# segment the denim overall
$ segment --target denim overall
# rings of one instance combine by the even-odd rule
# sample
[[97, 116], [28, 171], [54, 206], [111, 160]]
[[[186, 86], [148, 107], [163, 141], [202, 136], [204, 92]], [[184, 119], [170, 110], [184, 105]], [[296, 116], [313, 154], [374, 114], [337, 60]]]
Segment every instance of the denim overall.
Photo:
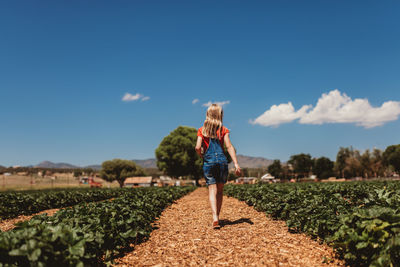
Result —
[[228, 174], [228, 164], [227, 159], [222, 148], [218, 139], [214, 138], [209, 138], [210, 142], [208, 148], [203, 156], [203, 170], [207, 185], [219, 183], [226, 183]]

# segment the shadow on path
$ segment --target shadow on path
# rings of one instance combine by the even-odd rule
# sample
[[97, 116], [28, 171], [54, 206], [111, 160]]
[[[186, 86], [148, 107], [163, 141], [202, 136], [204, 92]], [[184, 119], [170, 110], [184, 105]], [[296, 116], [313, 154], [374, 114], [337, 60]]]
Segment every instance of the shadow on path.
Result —
[[238, 224], [245, 223], [252, 225], [255, 224], [248, 218], [241, 218], [233, 221], [224, 219], [223, 219], [219, 221], [221, 228], [227, 225], [234, 225]]

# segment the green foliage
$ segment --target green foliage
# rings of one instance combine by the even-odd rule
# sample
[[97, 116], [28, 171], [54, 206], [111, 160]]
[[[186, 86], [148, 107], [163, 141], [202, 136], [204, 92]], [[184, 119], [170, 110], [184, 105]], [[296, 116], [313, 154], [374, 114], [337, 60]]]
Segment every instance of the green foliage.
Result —
[[352, 213], [342, 217], [341, 222], [342, 226], [338, 230], [331, 239], [333, 245], [340, 250], [348, 263], [356, 265], [360, 263], [370, 263], [370, 266], [397, 266], [400, 262], [400, 214], [398, 209], [389, 208], [380, 206], [374, 206], [367, 209], [357, 209]]
[[357, 150], [353, 150], [351, 151], [351, 155], [350, 157], [346, 159], [346, 166], [344, 170], [345, 172], [345, 176], [346, 178], [351, 177], [359, 177], [363, 176], [363, 167], [361, 161], [361, 156], [359, 151]]
[[89, 176], [94, 174], [96, 172], [91, 168], [84, 168], [83, 171], [84, 174], [85, 172], [85, 175], [89, 175]]
[[73, 173], [73, 176], [76, 178], [81, 176], [83, 172], [81, 170], [77, 169], [75, 169]]
[[138, 166], [131, 160], [114, 159], [112, 160], [106, 161], [102, 163], [102, 168], [100, 172], [100, 177], [110, 182], [117, 180], [121, 188], [122, 187], [126, 178], [134, 176], [143, 176], [144, 172], [142, 168]]
[[400, 144], [398, 145], [392, 145], [387, 147], [383, 154], [383, 157], [384, 161], [387, 165], [391, 165], [397, 173], [400, 173]]
[[249, 168], [246, 167], [242, 169], [242, 173], [243, 177], [249, 177]]
[[372, 176], [373, 175], [372, 166], [372, 157], [370, 151], [367, 149], [360, 157], [360, 163], [362, 170], [362, 175], [367, 178]]
[[228, 179], [229, 181], [234, 180], [239, 177], [234, 173], [236, 172], [229, 172], [228, 175]]
[[292, 231], [304, 232], [314, 237], [321, 238], [337, 249], [349, 265], [358, 266], [400, 266], [400, 185], [399, 181], [385, 182], [368, 182], [277, 184], [239, 185], [229, 185], [224, 188], [224, 192], [229, 196], [235, 197], [243, 201], [260, 211], [264, 211], [274, 218], [284, 220]]
[[157, 168], [144, 168], [144, 172], [145, 170], [146, 175], [151, 176], [154, 178], [157, 178], [164, 174]]
[[55, 215], [50, 217], [43, 215], [36, 216], [29, 221], [18, 224], [16, 229], [0, 233], [0, 266], [96, 266], [102, 261], [111, 265], [111, 260], [123, 250], [129, 248], [131, 244], [138, 244], [147, 238], [153, 229], [151, 224], [161, 213], [171, 203], [194, 189], [194, 187], [170, 187], [168, 188], [152, 188], [118, 189], [119, 197], [113, 200], [79, 205], [58, 211]]
[[308, 154], [300, 153], [302, 154], [292, 155], [289, 161], [287, 162], [290, 163], [293, 167], [294, 173], [299, 177], [303, 177], [307, 176], [310, 172], [313, 165], [313, 162], [310, 154]]
[[276, 178], [282, 178], [283, 171], [282, 166], [280, 160], [274, 160], [272, 164], [269, 166], [268, 167], [268, 172], [273, 176]]
[[84, 202], [98, 201], [114, 197], [118, 195], [117, 191], [113, 189], [100, 189], [81, 188], [77, 189], [70, 189], [46, 190], [34, 191], [12, 192], [8, 192], [0, 193], [0, 218], [3, 219], [13, 218], [22, 215], [29, 215], [44, 210], [65, 207], [78, 204]]
[[335, 164], [335, 168], [338, 173], [339, 176], [342, 177], [346, 177], [345, 175], [346, 161], [350, 156], [351, 158], [351, 152], [352, 148], [348, 148], [340, 147], [339, 151], [338, 151]]
[[333, 176], [333, 172], [334, 162], [333, 162], [328, 158], [324, 157], [320, 157], [314, 161], [313, 173], [320, 179], [326, 179], [332, 176]]
[[352, 147], [346, 148], [341, 147], [337, 155], [334, 169], [337, 173], [338, 176], [347, 178], [356, 177], [362, 177], [366, 178], [377, 177], [382, 177], [386, 175], [386, 168], [382, 151], [378, 149], [374, 149], [372, 153], [368, 150], [361, 154], [358, 150], [354, 150]]
[[197, 130], [191, 127], [179, 126], [162, 140], [155, 152], [158, 168], [168, 175], [174, 177], [189, 176], [197, 180], [202, 176], [202, 159], [197, 154], [194, 148], [195, 148], [197, 137]]
[[372, 161], [371, 165], [372, 173], [374, 177], [384, 177], [386, 169], [384, 164], [383, 153], [381, 150], [375, 148], [372, 153]]

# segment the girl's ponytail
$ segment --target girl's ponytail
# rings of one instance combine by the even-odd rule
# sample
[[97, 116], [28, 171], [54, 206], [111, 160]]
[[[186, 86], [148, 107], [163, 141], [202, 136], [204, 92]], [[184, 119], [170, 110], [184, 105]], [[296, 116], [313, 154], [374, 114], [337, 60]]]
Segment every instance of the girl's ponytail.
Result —
[[203, 136], [213, 138], [219, 138], [220, 135], [221, 137], [222, 130], [222, 126], [223, 112], [222, 107], [217, 104], [213, 104], [207, 109], [206, 118], [206, 119], [203, 126], [202, 131]]

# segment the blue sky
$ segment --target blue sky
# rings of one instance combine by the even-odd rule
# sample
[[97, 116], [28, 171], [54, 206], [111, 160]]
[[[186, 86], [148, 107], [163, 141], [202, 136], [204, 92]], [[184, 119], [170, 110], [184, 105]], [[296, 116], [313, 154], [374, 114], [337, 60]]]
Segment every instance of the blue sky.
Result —
[[[362, 151], [376, 147], [382, 149], [389, 145], [399, 143], [400, 59], [400, 3], [396, 1], [1, 1], [0, 6], [0, 122], [0, 166], [36, 164], [44, 160], [82, 165], [97, 164], [112, 158], [141, 159], [154, 157], [154, 151], [164, 136], [181, 124], [200, 128], [205, 117], [204, 103], [211, 101], [230, 101], [224, 107], [225, 114], [224, 123], [231, 131], [231, 139], [239, 154], [285, 160], [295, 153], [310, 153], [313, 157], [326, 156], [334, 159], [340, 146], [352, 146]], [[126, 93], [149, 98], [129, 101], [121, 101]], [[300, 109], [305, 105], [313, 105], [305, 110]]]

